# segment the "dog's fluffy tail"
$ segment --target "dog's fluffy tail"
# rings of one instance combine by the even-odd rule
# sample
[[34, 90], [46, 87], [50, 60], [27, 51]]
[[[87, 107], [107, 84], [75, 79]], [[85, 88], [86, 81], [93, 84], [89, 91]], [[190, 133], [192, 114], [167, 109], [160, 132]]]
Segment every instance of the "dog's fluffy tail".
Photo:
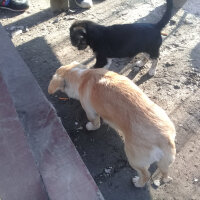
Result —
[[165, 13], [160, 21], [156, 24], [156, 28], [159, 28], [157, 29], [162, 30], [169, 21], [171, 17], [171, 14], [173, 6], [173, 0], [167, 0], [167, 7]]

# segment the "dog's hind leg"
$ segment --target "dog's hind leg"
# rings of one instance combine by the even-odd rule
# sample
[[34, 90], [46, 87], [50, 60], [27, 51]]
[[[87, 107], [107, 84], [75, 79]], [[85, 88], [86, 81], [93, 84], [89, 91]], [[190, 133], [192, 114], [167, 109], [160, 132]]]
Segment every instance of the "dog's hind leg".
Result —
[[157, 163], [157, 165], [162, 175], [162, 179], [164, 183], [165, 182], [166, 183], [171, 181], [172, 179], [172, 178], [168, 176], [168, 172], [169, 166], [171, 163], [167, 163], [163, 161], [161, 161]]
[[144, 187], [146, 183], [147, 183], [150, 178], [150, 174], [147, 167], [142, 167], [142, 168], [134, 166], [135, 165], [131, 165], [137, 172], [138, 174], [139, 175], [133, 178], [132, 177], [132, 181], [136, 188], [137, 187]]
[[[132, 177], [132, 181], [136, 188], [137, 187], [144, 187], [146, 183], [147, 183], [150, 178], [150, 174], [148, 170], [150, 164], [147, 157], [146, 156], [146, 152], [142, 151], [140, 148], [139, 152], [137, 149], [133, 149], [133, 145], [131, 148], [131, 146], [127, 147], [126, 143], [125, 145], [125, 149], [126, 155], [128, 159], [130, 166], [137, 171], [138, 176], [137, 176], [133, 178]], [[144, 156], [139, 154], [144, 154]]]
[[156, 69], [158, 61], [158, 59], [152, 59], [152, 63], [151, 67], [148, 72], [148, 73], [150, 76], [154, 76], [156, 73]]
[[156, 46], [158, 47], [153, 47], [155, 48], [151, 49], [150, 56], [151, 61], [152, 59], [152, 64], [150, 69], [149, 69], [148, 73], [150, 76], [154, 76], [156, 73], [156, 69], [158, 61], [159, 55], [159, 47], [161, 46]]
[[157, 165], [162, 175], [162, 178], [163, 182], [169, 182], [173, 179], [172, 178], [168, 176], [168, 174], [169, 166], [174, 162], [175, 158], [176, 151], [174, 147], [173, 149], [166, 154], [164, 154], [166, 155], [162, 157], [158, 163], [157, 161]]

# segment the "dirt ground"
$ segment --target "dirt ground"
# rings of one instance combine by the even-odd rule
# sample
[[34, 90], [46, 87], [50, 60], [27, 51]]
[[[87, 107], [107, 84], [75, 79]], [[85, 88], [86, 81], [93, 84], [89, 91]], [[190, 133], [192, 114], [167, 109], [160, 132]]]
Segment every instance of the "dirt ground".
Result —
[[[161, 50], [160, 58], [155, 77], [149, 79], [146, 75], [149, 67], [148, 64], [141, 69], [133, 66], [136, 59], [114, 59], [110, 69], [127, 76], [137, 83], [152, 100], [165, 109], [175, 124], [177, 131], [176, 146], [177, 144], [177, 155], [176, 160], [170, 170], [170, 175], [174, 180], [168, 184], [162, 184], [158, 188], [154, 184], [150, 184], [143, 189], [134, 188], [131, 182], [131, 177], [135, 176], [136, 172], [129, 167], [123, 149], [123, 144], [117, 134], [104, 123], [100, 129], [94, 132], [88, 132], [85, 128], [85, 124], [87, 120], [85, 114], [80, 105], [77, 101], [71, 99], [67, 101], [59, 100], [59, 96], [63, 97], [63, 94], [52, 97], [47, 94], [47, 88], [50, 78], [57, 68], [61, 65], [67, 64], [75, 60], [81, 62], [86, 61], [92, 57], [92, 52], [89, 48], [83, 51], [79, 51], [72, 46], [69, 40], [69, 28], [73, 21], [79, 19], [88, 19], [106, 25], [118, 23], [147, 22], [156, 22], [160, 19], [165, 8], [163, 0], [113, 0], [95, 1], [94, 7], [88, 10], [84, 10], [75, 8], [69, 13], [64, 12], [55, 16], [50, 10], [48, 1], [41, 1], [31, 0], [29, 10], [22, 14], [18, 14], [6, 11], [0, 10], [0, 18], [18, 51], [32, 72], [43, 91], [55, 107], [66, 129], [106, 200], [118, 200], [179, 199], [194, 200], [200, 199], [200, 158], [199, 154], [200, 150], [200, 2], [196, 0], [190, 0], [184, 5], [183, 9], [178, 10], [174, 10], [174, 14], [170, 22], [163, 31], [169, 35], [163, 38], [164, 41]], [[154, 165], [150, 171], [155, 171]], [[88, 64], [91, 66], [94, 60]]]

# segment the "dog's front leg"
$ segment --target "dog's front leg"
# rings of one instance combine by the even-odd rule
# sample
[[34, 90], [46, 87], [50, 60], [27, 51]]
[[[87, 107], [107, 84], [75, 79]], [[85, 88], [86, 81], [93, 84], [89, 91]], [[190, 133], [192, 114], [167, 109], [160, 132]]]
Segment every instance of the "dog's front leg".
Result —
[[82, 106], [86, 113], [87, 117], [89, 121], [88, 123], [87, 121], [86, 128], [88, 130], [95, 130], [99, 128], [100, 128], [101, 123], [100, 122], [100, 117], [96, 112], [92, 106], [90, 105], [89, 100], [85, 98], [81, 98], [80, 101]]
[[86, 112], [87, 117], [89, 121], [86, 125], [87, 130], [95, 130], [99, 128], [100, 128], [100, 119], [99, 115], [95, 112], [94, 112], [91, 110], [85, 110]]
[[147, 63], [150, 56], [149, 54], [145, 53], [143, 53], [143, 58], [142, 59], [137, 61], [136, 64], [137, 67], [141, 68], [142, 67]]
[[156, 68], [158, 61], [158, 59], [152, 59], [152, 65], [148, 73], [150, 76], [154, 76], [156, 72]]
[[104, 56], [100, 54], [96, 54], [96, 64], [95, 62], [94, 68], [100, 68], [104, 67], [107, 63], [107, 58]]
[[100, 128], [100, 118], [101, 117], [97, 116], [94, 118], [89, 120], [91, 121], [86, 124], [86, 129], [89, 130], [98, 130], [96, 129]]

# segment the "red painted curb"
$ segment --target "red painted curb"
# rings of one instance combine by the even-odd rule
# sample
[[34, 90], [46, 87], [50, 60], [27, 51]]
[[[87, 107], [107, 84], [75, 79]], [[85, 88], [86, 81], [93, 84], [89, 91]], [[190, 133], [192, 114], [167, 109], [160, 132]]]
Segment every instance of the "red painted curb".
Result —
[[83, 162], [71, 140], [62, 125], [61, 121], [57, 116], [55, 110], [46, 98], [29, 70], [9, 39], [6, 33], [0, 25], [0, 41], [1, 47], [0, 64], [1, 66], [0, 71], [7, 86], [9, 92], [12, 98], [19, 117], [24, 127], [27, 138], [37, 165], [50, 199], [53, 200], [104, 200], [97, 186]]
[[26, 138], [24, 134], [24, 131], [19, 120], [12, 101], [5, 84], [2, 79], [0, 74], [0, 89], [1, 93], [0, 98], [0, 199], [5, 200], [28, 200], [48, 200], [48, 196], [46, 192], [43, 184], [41, 180], [40, 175], [37, 170], [34, 159], [29, 149]]

